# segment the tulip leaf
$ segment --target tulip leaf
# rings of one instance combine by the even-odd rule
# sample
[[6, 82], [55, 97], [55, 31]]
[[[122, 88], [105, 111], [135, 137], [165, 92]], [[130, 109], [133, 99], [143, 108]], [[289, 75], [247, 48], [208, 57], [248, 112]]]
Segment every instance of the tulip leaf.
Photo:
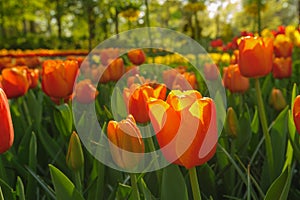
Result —
[[275, 163], [277, 164], [274, 166], [276, 176], [280, 174], [284, 165], [287, 136], [287, 132], [288, 126], [287, 128], [288, 112], [288, 107], [286, 107], [279, 115], [274, 122], [274, 124], [270, 132], [271, 140], [273, 148], [273, 152], [274, 162]]
[[290, 187], [292, 176], [292, 171], [294, 171], [289, 168], [291, 167], [287, 167], [281, 174], [273, 183], [268, 190], [265, 197], [265, 200], [269, 200], [278, 199], [283, 200], [287, 199]]
[[[226, 109], [225, 107], [226, 103], [226, 99], [223, 99], [219, 91], [217, 91], [217, 92], [214, 99], [215, 104], [217, 113], [216, 116], [217, 114], [218, 129], [218, 133], [221, 134], [226, 117]], [[219, 134], [218, 136], [220, 136]]]
[[45, 191], [48, 195], [54, 199], [55, 199], [55, 193], [53, 189], [52, 191], [52, 188], [44, 182], [45, 181], [29, 168], [26, 165], [25, 167], [32, 176]]
[[4, 197], [2, 192], [1, 185], [0, 187], [0, 200], [4, 200]]
[[69, 108], [68, 104], [61, 104], [61, 105], [54, 107], [56, 108], [53, 113], [54, 113], [54, 121], [56, 126], [60, 133], [66, 136], [70, 136], [70, 135], [72, 132], [73, 121], [72, 114], [70, 107]]
[[115, 120], [119, 120], [127, 117], [128, 113], [127, 115], [126, 107], [122, 93], [122, 92], [119, 87], [115, 87], [114, 91], [111, 98], [111, 108], [115, 108], [113, 110], [113, 115], [115, 119]]
[[24, 187], [23, 183], [20, 177], [17, 177], [16, 193], [18, 197], [19, 200], [25, 200]]
[[56, 199], [59, 200], [84, 200], [84, 199], [75, 187], [73, 183], [69, 180], [67, 176], [63, 174], [60, 170], [53, 166], [54, 165], [49, 164], [50, 171], [51, 177], [54, 187], [56, 195]]
[[151, 192], [148, 188], [143, 178], [141, 178], [138, 182], [141, 194], [142, 193], [144, 197], [144, 199], [151, 200], [155, 200], [155, 199]]
[[[31, 136], [31, 138], [29, 146], [29, 161], [28, 165], [30, 169], [31, 169], [35, 172], [36, 171], [37, 163], [37, 144], [36, 137], [34, 133], [32, 133]], [[29, 198], [29, 197], [31, 198], [35, 197], [36, 191], [37, 186], [36, 181], [29, 173], [28, 175], [26, 191], [26, 197]]]
[[252, 132], [256, 134], [257, 132], [258, 134], [259, 127], [259, 123], [258, 110], [256, 105], [255, 107], [255, 111], [251, 124], [251, 128]]
[[215, 174], [211, 167], [206, 163], [198, 167], [198, 178], [200, 187], [204, 194], [206, 194], [206, 196], [213, 196], [215, 200], [217, 198], [216, 179]]
[[130, 198], [129, 197], [129, 196], [132, 190], [130, 186], [123, 184], [119, 184], [116, 192], [116, 199], [132, 199]]
[[186, 184], [184, 178], [177, 165], [172, 165], [172, 164], [167, 167], [163, 169], [161, 195], [161, 200], [177, 199], [184, 200], [188, 200], [188, 194]]
[[15, 194], [13, 188], [10, 187], [4, 180], [0, 178], [0, 186], [2, 190], [2, 193], [5, 198], [5, 200], [15, 200]]

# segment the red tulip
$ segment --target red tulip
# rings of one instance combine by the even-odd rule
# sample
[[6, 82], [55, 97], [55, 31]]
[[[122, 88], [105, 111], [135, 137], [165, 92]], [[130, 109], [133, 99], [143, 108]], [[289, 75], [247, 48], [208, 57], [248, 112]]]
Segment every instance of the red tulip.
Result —
[[206, 79], [209, 80], [215, 80], [217, 79], [219, 75], [219, 71], [218, 67], [214, 64], [210, 64], [208, 63], [204, 65], [204, 74]]
[[0, 125], [0, 139], [1, 137], [0, 144], [0, 153], [4, 153], [6, 151], [12, 146], [14, 139], [14, 132], [13, 125], [11, 117], [9, 105], [6, 95], [2, 89], [0, 87], [0, 116], [1, 120]]
[[270, 38], [247, 37], [246, 37], [245, 37], [241, 39], [239, 46], [239, 59], [238, 63], [239, 63], [240, 72], [243, 76], [251, 78], [255, 78], [265, 76], [271, 72], [273, 63], [273, 40]]
[[[140, 123], [145, 123], [149, 121], [149, 117], [147, 113], [147, 103], [150, 99], [151, 98], [160, 99], [164, 100], [166, 97], [166, 86], [163, 84], [147, 83], [149, 84], [139, 85], [132, 85], [129, 91], [128, 90], [124, 90], [125, 103], [126, 102], [128, 102], [128, 108], [129, 114], [132, 114], [136, 121]], [[127, 98], [128, 100], [125, 99]]]
[[216, 109], [213, 100], [209, 98], [202, 98], [201, 94], [194, 90], [190, 90], [183, 92], [172, 90], [169, 95], [166, 102], [162, 100], [153, 99], [148, 103], [149, 114], [159, 145], [166, 159], [176, 164], [184, 166], [188, 169], [206, 162], [215, 154], [217, 142], [217, 128]]
[[3, 89], [5, 92], [8, 98], [14, 98], [22, 96], [26, 94], [29, 88], [31, 83], [31, 79], [29, 76], [27, 67], [14, 67], [12, 68], [6, 68], [2, 70], [2, 83]]
[[135, 49], [130, 51], [127, 53], [129, 59], [132, 63], [136, 65], [140, 65], [146, 61], [146, 56], [143, 50], [139, 49]]
[[280, 58], [275, 58], [274, 60], [272, 74], [273, 72], [273, 77], [276, 78], [280, 79], [285, 78], [289, 78], [291, 76], [292, 72], [292, 61], [291, 57], [287, 57], [287, 58], [282, 57]]
[[80, 81], [77, 85], [76, 83], [74, 94], [75, 93], [74, 97], [79, 103], [86, 104], [93, 102], [98, 94], [98, 92], [96, 88], [94, 86], [89, 79], [88, 79]]
[[295, 98], [293, 108], [293, 117], [297, 132], [300, 134], [300, 95], [299, 95]]

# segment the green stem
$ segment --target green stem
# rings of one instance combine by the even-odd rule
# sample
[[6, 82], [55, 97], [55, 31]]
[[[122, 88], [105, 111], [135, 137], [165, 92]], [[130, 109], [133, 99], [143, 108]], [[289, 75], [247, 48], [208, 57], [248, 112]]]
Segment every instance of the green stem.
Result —
[[80, 170], [76, 171], [74, 171], [74, 173], [75, 185], [77, 189], [79, 192], [80, 194], [82, 191], [82, 186], [81, 181]]
[[132, 193], [133, 199], [138, 200], [140, 200], [139, 192], [138, 190], [137, 183], [137, 179], [135, 174], [131, 173], [130, 172], [131, 183], [132, 189]]
[[255, 80], [255, 86], [257, 94], [257, 98], [258, 108], [260, 119], [261, 124], [265, 140], [266, 149], [268, 164], [270, 175], [271, 180], [275, 179], [274, 178], [274, 164], [272, 147], [270, 135], [268, 129], [267, 121], [265, 112], [264, 105], [261, 92], [259, 80], [257, 77]]
[[[153, 157], [153, 162], [154, 162], [153, 164], [155, 165], [155, 169], [158, 169], [155, 171], [157, 178], [157, 180], [159, 191], [160, 194], [161, 185], [161, 181], [162, 173], [160, 169], [159, 171], [159, 163], [157, 161], [157, 154], [155, 153], [155, 155]], [[151, 136], [151, 131], [150, 127], [147, 127], [146, 130], [147, 142], [149, 149], [150, 152], [154, 152], [157, 151], [156, 150], [153, 140]]]
[[189, 171], [190, 181], [192, 189], [194, 200], [201, 200], [201, 196], [200, 189], [198, 181], [196, 167], [194, 167], [188, 170]]

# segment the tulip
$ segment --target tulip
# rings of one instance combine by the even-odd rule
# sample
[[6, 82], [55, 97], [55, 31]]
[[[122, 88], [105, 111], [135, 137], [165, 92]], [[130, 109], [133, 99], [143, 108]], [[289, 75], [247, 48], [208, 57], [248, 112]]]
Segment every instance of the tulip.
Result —
[[75, 80], [78, 73], [78, 62], [74, 60], [58, 61], [50, 60], [48, 60], [43, 63], [42, 68], [42, 88], [43, 90], [48, 96], [56, 98], [66, 98], [72, 94]]
[[206, 63], [204, 66], [204, 74], [206, 79], [209, 80], [215, 80], [217, 79], [219, 75], [219, 71], [218, 67], [214, 64], [212, 64]]
[[292, 56], [293, 45], [289, 38], [286, 36], [281, 34], [277, 36], [274, 41], [274, 53], [276, 57], [282, 57], [286, 58]]
[[30, 89], [35, 88], [37, 86], [39, 78], [39, 75], [40, 73], [38, 69], [29, 69], [28, 71], [30, 79], [31, 79]]
[[236, 113], [232, 107], [229, 107], [227, 111], [226, 121], [224, 126], [225, 130], [229, 137], [234, 138], [236, 138], [238, 133], [240, 130], [240, 128]]
[[196, 89], [197, 85], [197, 80], [195, 74], [191, 72], [186, 72], [178, 73], [182, 71], [182, 69], [171, 69], [163, 72], [163, 80], [166, 85], [169, 89], [178, 89], [183, 90]]
[[285, 98], [283, 96], [282, 92], [278, 89], [273, 88], [271, 92], [271, 94], [269, 98], [269, 103], [275, 110], [279, 111], [283, 109], [284, 109], [287, 104]]
[[299, 95], [295, 98], [293, 108], [293, 117], [297, 132], [300, 134], [300, 95]]
[[111, 62], [110, 63], [107, 67], [106, 70], [110, 71], [109, 72], [110, 81], [118, 81], [122, 76], [125, 72], [125, 68], [124, 63], [122, 58], [118, 58], [116, 59]]
[[[107, 136], [110, 141], [110, 148], [113, 160], [120, 167], [126, 169], [131, 169], [136, 166], [140, 161], [145, 151], [145, 147], [140, 131], [136, 125], [136, 123], [132, 115], [129, 115], [126, 119], [119, 122], [113, 121], [109, 121], [107, 129]], [[129, 152], [138, 153], [136, 154], [130, 154]]]
[[225, 88], [229, 89], [231, 93], [242, 93], [248, 90], [249, 86], [249, 79], [241, 75], [238, 65], [231, 65], [228, 67], [223, 68], [223, 81]]
[[182, 92], [178, 90], [174, 90], [169, 93], [166, 101], [155, 99], [151, 99], [148, 104], [149, 116], [155, 132], [159, 146], [166, 159], [171, 162], [185, 167], [188, 169], [207, 162], [211, 158], [212, 158], [216, 151], [217, 139], [217, 127], [216, 110], [215, 105], [212, 99], [203, 97], [197, 90], [189, 90]]
[[285, 57], [281, 57], [279, 58], [275, 58], [274, 60], [272, 74], [273, 72], [273, 77], [276, 78], [280, 79], [285, 78], [289, 78], [291, 76], [292, 72], [292, 61], [291, 57], [283, 58]]
[[2, 83], [3, 89], [9, 99], [18, 97], [22, 96], [26, 94], [30, 86], [31, 82], [31, 80], [28, 73], [28, 68], [24, 67], [14, 67], [12, 68], [6, 68], [2, 70]]
[[84, 157], [80, 140], [76, 132], [73, 132], [70, 138], [68, 149], [66, 157], [66, 162], [68, 167], [74, 171], [74, 172], [79, 170], [83, 167], [84, 163]]
[[0, 127], [0, 139], [1, 137], [0, 144], [0, 153], [4, 153], [6, 151], [12, 146], [14, 139], [14, 132], [13, 125], [11, 117], [9, 105], [5, 92], [0, 88], [0, 116], [1, 120]]
[[130, 51], [127, 53], [129, 59], [132, 63], [136, 65], [140, 65], [145, 62], [146, 58], [146, 56], [143, 50], [139, 49], [135, 49]]
[[166, 86], [163, 84], [147, 83], [149, 84], [140, 85], [142, 86], [136, 84], [131, 87], [129, 91], [128, 90], [124, 90], [123, 96], [125, 97], [125, 102], [127, 102], [129, 114], [132, 114], [135, 120], [139, 123], [145, 123], [149, 121], [149, 117], [147, 113], [147, 103], [150, 98], [160, 99], [164, 100], [166, 97]]
[[239, 46], [239, 62], [238, 60], [241, 75], [251, 78], [256, 78], [260, 77], [265, 76], [270, 73], [272, 69], [273, 59], [273, 39], [269, 38], [249, 37], [245, 37], [241, 39]]
[[80, 103], [84, 104], [88, 104], [94, 101], [96, 97], [98, 94], [98, 92], [94, 85], [93, 85], [89, 79], [87, 79], [79, 82], [75, 87], [75, 94], [74, 99], [75, 99]]

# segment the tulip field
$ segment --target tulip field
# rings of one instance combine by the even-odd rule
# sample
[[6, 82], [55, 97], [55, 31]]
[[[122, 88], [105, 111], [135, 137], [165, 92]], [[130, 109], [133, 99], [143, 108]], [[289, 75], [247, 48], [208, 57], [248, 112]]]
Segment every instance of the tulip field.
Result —
[[[190, 1], [171, 4], [169, 10], [155, 5], [158, 11], [149, 9], [148, 0], [141, 4], [121, 4], [97, 1], [67, 1], [62, 5], [49, 3], [51, 18], [32, 23], [33, 16], [29, 15], [29, 8], [24, 3], [24, 10], [18, 10], [13, 1], [6, 5], [0, 3], [0, 46], [0, 200], [30, 200], [34, 199], [49, 200], [170, 200], [261, 200], [290, 200], [300, 199], [300, 28], [285, 18], [285, 24], [272, 29], [261, 23], [260, 12], [268, 12], [265, 1], [259, 1], [259, 5], [251, 1], [246, 10], [253, 19], [247, 26], [254, 26], [253, 31], [231, 31], [220, 29], [221, 12], [217, 11], [216, 24], [216, 34], [214, 38], [199, 37], [207, 31], [199, 22], [201, 14], [209, 4], [205, 1]], [[13, 26], [6, 19], [27, 11], [22, 24], [24, 35], [34, 38], [31, 43], [19, 38], [9, 37]], [[151, 27], [149, 15], [167, 17], [162, 21], [168, 28]], [[46, 29], [53, 28], [53, 23], [57, 23], [58, 39], [39, 37], [38, 30], [46, 36]], [[108, 6], [112, 3], [107, 12], [87, 8], [90, 13], [79, 13], [81, 6]], [[175, 31], [175, 26], [184, 22], [183, 31]], [[99, 22], [94, 18], [102, 16], [111, 19]], [[169, 1], [152, 1], [160, 5], [168, 5]], [[80, 27], [88, 32], [89, 36], [79, 34]], [[71, 11], [80, 17], [72, 22]], [[109, 36], [112, 22], [116, 34]], [[60, 48], [48, 48], [52, 41]], [[104, 36], [97, 46], [92, 42]], [[222, 38], [219, 31], [230, 32]], [[167, 23], [169, 18], [173, 20], [174, 27]], [[175, 8], [183, 8], [182, 16]], [[97, 23], [102, 25], [101, 31], [95, 27]], [[37, 0], [31, 6], [40, 7]], [[129, 31], [118, 31], [126, 26]], [[65, 35], [76, 33], [74, 38]], [[82, 22], [88, 18], [88, 26]], [[10, 15], [15, 9], [20, 12]], [[252, 14], [257, 8], [258, 14]], [[25, 45], [34, 45], [30, 49]], [[66, 23], [67, 19], [73, 23]]]

